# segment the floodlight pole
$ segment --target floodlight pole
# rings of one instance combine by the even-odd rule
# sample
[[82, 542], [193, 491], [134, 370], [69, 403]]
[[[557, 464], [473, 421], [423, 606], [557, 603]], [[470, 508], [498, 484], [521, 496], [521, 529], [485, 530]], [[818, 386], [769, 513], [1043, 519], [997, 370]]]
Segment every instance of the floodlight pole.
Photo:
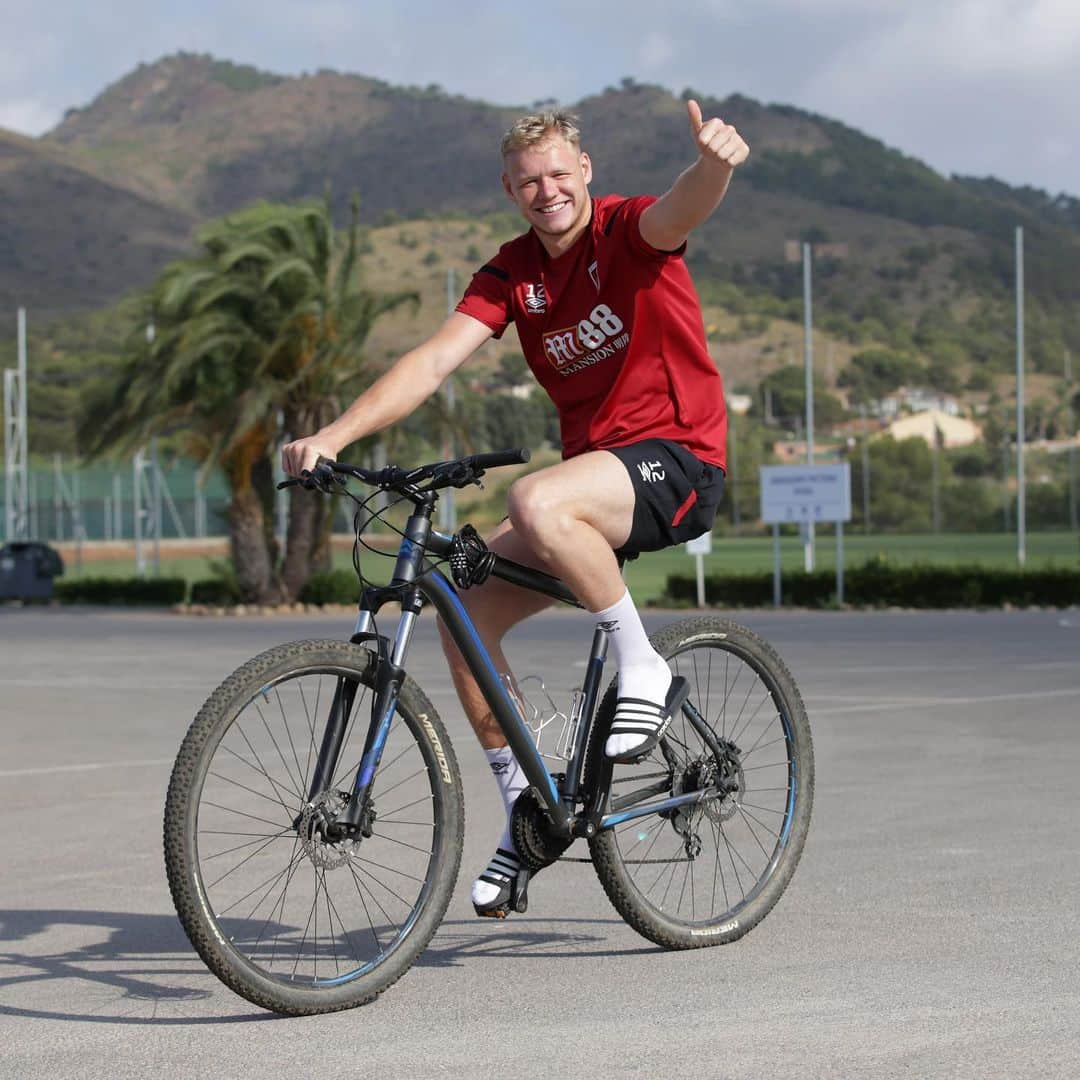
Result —
[[[814, 412], [813, 387], [812, 296], [811, 244], [805, 241], [802, 246], [803, 258], [804, 328], [805, 390], [805, 430], [807, 449], [807, 464], [814, 465]], [[804, 567], [807, 572], [813, 571], [815, 564], [815, 534], [813, 521], [807, 521], [804, 525]]]
[[9, 541], [30, 538], [27, 433], [27, 366], [26, 311], [20, 307], [17, 312], [17, 368], [5, 370], [3, 382], [4, 408], [5, 494], [5, 539]]
[[[439, 505], [440, 528], [447, 533], [455, 533], [457, 528], [457, 513], [454, 488], [447, 488], [441, 493]], [[452, 374], [446, 381], [444, 388], [445, 402], [449, 424], [453, 424], [456, 398], [455, 387]], [[456, 307], [455, 278], [454, 270], [451, 266], [447, 271], [446, 297], [447, 301], [447, 315], [452, 314]], [[443, 445], [443, 457], [447, 460], [456, 458], [455, 441], [452, 428], [448, 428], [444, 436]]]
[[1017, 421], [1017, 563], [1022, 569], [1026, 561], [1026, 502], [1024, 457], [1025, 425], [1024, 408], [1025, 404], [1024, 387], [1024, 282], [1023, 227], [1017, 226], [1015, 234], [1016, 287], [1016, 323]]

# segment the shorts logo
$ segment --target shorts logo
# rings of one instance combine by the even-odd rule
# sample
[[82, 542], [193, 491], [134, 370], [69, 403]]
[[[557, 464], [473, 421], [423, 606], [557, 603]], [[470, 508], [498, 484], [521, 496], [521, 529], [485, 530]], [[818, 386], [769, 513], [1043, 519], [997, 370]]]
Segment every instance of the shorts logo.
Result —
[[616, 348], [626, 346], [629, 335], [623, 335], [624, 339], [611, 340], [625, 328], [622, 320], [605, 304], [599, 304], [591, 312], [588, 318], [583, 319], [575, 326], [548, 332], [543, 335], [544, 350], [549, 360], [557, 370], [592, 353], [593, 357], [590, 363], [612, 354]]
[[534, 284], [530, 283], [525, 286], [526, 293], [524, 302], [527, 309], [530, 314], [542, 314], [546, 312], [547, 301], [543, 284]]
[[662, 466], [662, 462], [658, 461], [649, 462], [643, 461], [636, 465], [642, 477], [645, 482], [662, 481], [666, 478], [666, 474]]

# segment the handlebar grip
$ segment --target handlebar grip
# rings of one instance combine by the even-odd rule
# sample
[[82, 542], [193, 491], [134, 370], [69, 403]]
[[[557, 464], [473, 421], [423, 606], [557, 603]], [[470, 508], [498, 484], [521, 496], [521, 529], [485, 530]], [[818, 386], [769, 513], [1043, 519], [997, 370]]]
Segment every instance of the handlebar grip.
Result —
[[527, 463], [531, 457], [531, 452], [524, 448], [515, 449], [472, 455], [469, 459], [476, 468], [483, 470], [505, 466]]

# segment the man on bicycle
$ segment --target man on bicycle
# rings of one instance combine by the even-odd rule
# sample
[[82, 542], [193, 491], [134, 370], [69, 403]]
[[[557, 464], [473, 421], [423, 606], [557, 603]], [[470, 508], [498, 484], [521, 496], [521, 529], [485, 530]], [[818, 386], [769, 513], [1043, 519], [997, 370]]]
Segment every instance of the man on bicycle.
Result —
[[[592, 163], [582, 150], [576, 118], [558, 111], [519, 118], [502, 139], [503, 188], [531, 227], [477, 271], [456, 310], [432, 337], [403, 356], [329, 426], [282, 449], [283, 468], [292, 476], [313, 468], [319, 456], [335, 459], [345, 445], [397, 422], [426, 400], [474, 351], [513, 322], [529, 365], [559, 411], [564, 461], [521, 478], [510, 489], [507, 517], [487, 540], [500, 555], [560, 576], [606, 631], [618, 671], [618, 701], [605, 753], [616, 762], [634, 761], [652, 750], [681, 704], [686, 689], [651, 646], [620, 572], [621, 557], [676, 544], [710, 529], [721, 496], [725, 469], [726, 415], [721, 379], [707, 350], [700, 306], [682, 257], [689, 233], [710, 216], [727, 191], [732, 172], [750, 152], [739, 134], [719, 118], [705, 119], [693, 99], [686, 104], [697, 158], [661, 197], [589, 197]], [[477, 914], [502, 918], [512, 909], [520, 866], [509, 830], [510, 807], [527, 783], [463, 658], [444, 632], [444, 646], [461, 703], [488, 758], [509, 816], [496, 854], [472, 887]], [[500, 643], [508, 629], [552, 601], [491, 577], [462, 597], [498, 670], [509, 671]]]

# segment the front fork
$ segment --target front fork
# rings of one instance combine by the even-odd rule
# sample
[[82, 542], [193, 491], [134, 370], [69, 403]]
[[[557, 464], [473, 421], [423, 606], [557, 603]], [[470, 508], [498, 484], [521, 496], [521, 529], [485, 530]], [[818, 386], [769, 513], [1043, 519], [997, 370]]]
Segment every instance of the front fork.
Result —
[[[388, 738], [405, 673], [402, 665], [409, 646], [421, 603], [419, 591], [413, 590], [402, 597], [402, 613], [392, 651], [387, 655], [381, 650], [376, 668], [371, 717], [351, 796], [346, 806], [331, 825], [332, 831], [344, 834], [366, 833], [370, 830], [369, 813], [371, 786]], [[359, 683], [342, 677], [338, 682], [331, 705], [308, 795], [309, 804], [332, 783]], [[372, 610], [361, 609], [352, 641], [358, 643], [378, 637], [371, 633]]]

